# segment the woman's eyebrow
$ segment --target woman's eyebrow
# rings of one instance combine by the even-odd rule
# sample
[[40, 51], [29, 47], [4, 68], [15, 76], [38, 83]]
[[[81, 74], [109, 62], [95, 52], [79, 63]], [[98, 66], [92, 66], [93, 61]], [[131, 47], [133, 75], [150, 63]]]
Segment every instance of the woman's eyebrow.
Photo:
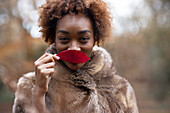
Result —
[[63, 30], [59, 30], [57, 33], [57, 34], [62, 33], [67, 34], [71, 34], [67, 31]]
[[87, 32], [91, 33], [91, 31], [87, 30], [81, 30], [83, 31], [79, 31], [78, 34], [83, 34]]

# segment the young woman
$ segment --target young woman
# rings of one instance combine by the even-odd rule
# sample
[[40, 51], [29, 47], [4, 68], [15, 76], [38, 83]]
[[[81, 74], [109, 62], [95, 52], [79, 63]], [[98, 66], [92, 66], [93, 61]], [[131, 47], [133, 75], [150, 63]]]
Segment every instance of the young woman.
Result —
[[[111, 56], [107, 53], [105, 49], [95, 46], [104, 41], [108, 37], [110, 37], [111, 31], [111, 21], [110, 12], [108, 11], [106, 3], [101, 0], [46, 0], [46, 3], [40, 7], [39, 12], [40, 13], [39, 24], [42, 29], [43, 37], [46, 42], [50, 44], [50, 46], [47, 50], [45, 54], [40, 57], [35, 63], [35, 72], [30, 73], [26, 74], [19, 79], [17, 87], [16, 96], [13, 108], [13, 113], [138, 113], [138, 110], [136, 102], [135, 95], [133, 89], [127, 80], [126, 80], [120, 76], [115, 74], [114, 65], [113, 67]], [[71, 63], [67, 61], [62, 61], [59, 56], [55, 55], [65, 50], [73, 50], [80, 51], [86, 54], [90, 59], [90, 60], [84, 63]]]

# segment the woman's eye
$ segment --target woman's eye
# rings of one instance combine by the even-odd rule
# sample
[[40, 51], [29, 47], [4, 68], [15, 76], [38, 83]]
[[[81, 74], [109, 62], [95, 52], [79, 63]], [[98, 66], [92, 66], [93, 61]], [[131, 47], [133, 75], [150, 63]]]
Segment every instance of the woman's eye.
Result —
[[87, 41], [91, 38], [87, 37], [81, 37], [80, 40], [82, 42], [89, 42]]
[[69, 38], [66, 37], [62, 37], [58, 39], [61, 40], [59, 41], [65, 42], [69, 41]]

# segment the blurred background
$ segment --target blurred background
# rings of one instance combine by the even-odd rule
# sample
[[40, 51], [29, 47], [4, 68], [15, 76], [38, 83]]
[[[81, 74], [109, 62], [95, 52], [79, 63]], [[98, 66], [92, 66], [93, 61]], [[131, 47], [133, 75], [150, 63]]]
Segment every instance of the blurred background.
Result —
[[[137, 100], [140, 113], [170, 113], [170, 43], [170, 0], [118, 0], [104, 0], [109, 3], [109, 6], [112, 13], [114, 30], [113, 28], [113, 37], [107, 42], [102, 46], [108, 50], [112, 57], [117, 70], [117, 74], [125, 77], [131, 83], [135, 90]], [[40, 29], [37, 22], [38, 17], [37, 8], [46, 1], [44, 0], [0, 0], [0, 113], [11, 113], [14, 99], [14, 93], [16, 89], [17, 81], [21, 75], [30, 71], [34, 71], [34, 67], [33, 62], [41, 56], [44, 52], [48, 45], [43, 42], [41, 38], [41, 34], [39, 32]]]

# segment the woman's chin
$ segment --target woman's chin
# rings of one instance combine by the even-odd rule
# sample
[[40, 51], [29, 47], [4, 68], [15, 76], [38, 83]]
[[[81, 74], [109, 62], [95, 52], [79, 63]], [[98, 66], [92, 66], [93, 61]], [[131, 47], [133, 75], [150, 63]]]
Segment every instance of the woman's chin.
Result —
[[67, 66], [69, 69], [74, 70], [80, 69], [84, 64], [84, 63], [79, 64], [75, 63], [71, 63], [64, 61], [64, 62]]

